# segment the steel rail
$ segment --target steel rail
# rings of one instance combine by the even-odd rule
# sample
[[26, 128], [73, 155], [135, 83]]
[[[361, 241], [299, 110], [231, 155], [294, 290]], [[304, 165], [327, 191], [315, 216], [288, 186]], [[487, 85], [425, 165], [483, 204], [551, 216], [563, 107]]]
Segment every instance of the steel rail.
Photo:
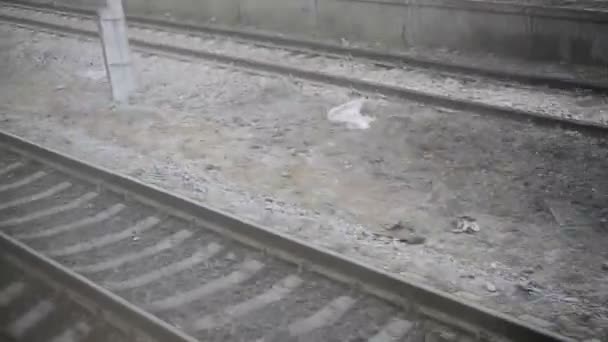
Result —
[[[350, 284], [403, 308], [467, 331], [475, 336], [485, 337], [487, 341], [506, 340], [521, 342], [566, 342], [570, 339], [503, 314], [462, 300], [414, 281], [397, 277], [364, 264], [283, 234], [275, 232], [212, 208], [204, 206], [189, 199], [71, 157], [25, 140], [14, 135], [0, 131], [0, 146], [58, 169], [72, 176], [136, 199], [177, 216], [190, 220], [200, 226], [263, 251], [270, 255], [301, 266], [340, 282]], [[6, 245], [2, 250], [22, 254], [34, 263], [42, 263], [70, 286], [76, 286], [87, 296], [106, 301], [111, 300], [114, 309], [126, 311], [126, 319], [133, 320], [141, 327], [153, 329], [170, 337], [167, 341], [186, 341], [187, 339], [161, 329], [162, 323], [141, 311], [131, 308], [123, 301], [83, 278], [48, 260], [37, 260], [32, 250], [1, 235], [0, 246]]]
[[[601, 82], [547, 75], [525, 73], [511, 70], [507, 71], [494, 68], [432, 59], [388, 51], [380, 51], [369, 48], [343, 46], [322, 41], [291, 37], [264, 32], [248, 31], [215, 25], [196, 23], [185, 21], [174, 21], [148, 16], [127, 14], [127, 19], [134, 24], [142, 24], [184, 31], [194, 34], [199, 34], [203, 33], [237, 38], [253, 42], [271, 43], [279, 48], [305, 49], [303, 50], [339, 55], [345, 58], [350, 56], [369, 60], [373, 62], [388, 63], [398, 66], [409, 66], [423, 68], [452, 73], [480, 76], [497, 80], [516, 82], [536, 86], [547, 86], [551, 88], [568, 90], [583, 89], [601, 93], [608, 93], [608, 82]], [[69, 6], [53, 3], [39, 3], [26, 0], [0, 0], [0, 3], [5, 3], [25, 8], [34, 8], [51, 10], [91, 17], [96, 15], [95, 11], [89, 8]]]

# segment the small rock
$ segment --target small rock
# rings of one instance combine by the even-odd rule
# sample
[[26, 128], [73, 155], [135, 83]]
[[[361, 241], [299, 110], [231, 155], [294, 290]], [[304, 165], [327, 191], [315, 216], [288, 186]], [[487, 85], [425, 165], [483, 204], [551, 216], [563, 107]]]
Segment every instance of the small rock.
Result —
[[289, 178], [290, 177], [290, 173], [286, 171], [281, 173], [281, 177], [285, 178]]
[[412, 234], [412, 235], [401, 237], [398, 240], [405, 243], [412, 245], [424, 244], [426, 241], [426, 237], [415, 234]]
[[388, 227], [384, 228], [391, 233], [375, 233], [375, 235], [389, 238], [394, 239], [400, 242], [406, 243], [412, 245], [424, 244], [427, 238], [422, 235], [417, 233], [415, 228], [408, 223], [403, 221], [400, 221]]
[[490, 292], [496, 292], [497, 290], [495, 285], [489, 282], [488, 281], [485, 285], [487, 291], [488, 290]]
[[601, 267], [603, 269], [601, 270], [608, 271], [608, 262], [604, 262]]
[[528, 274], [531, 274], [535, 272], [535, 270], [531, 268], [527, 268], [523, 270], [522, 269], [522, 273], [530, 275]]
[[205, 166], [206, 170], [210, 171], [215, 170], [219, 170], [220, 168], [218, 166], [211, 164], [209, 164]]

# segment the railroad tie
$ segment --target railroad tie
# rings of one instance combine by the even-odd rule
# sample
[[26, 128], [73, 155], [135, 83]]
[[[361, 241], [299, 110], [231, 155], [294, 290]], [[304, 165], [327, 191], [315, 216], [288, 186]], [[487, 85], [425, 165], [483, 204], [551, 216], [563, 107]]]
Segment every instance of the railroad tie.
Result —
[[65, 204], [52, 207], [35, 211], [23, 216], [13, 218], [2, 221], [0, 221], [0, 227], [5, 227], [17, 225], [25, 223], [50, 216], [58, 214], [66, 211], [75, 209], [79, 207], [93, 199], [99, 195], [94, 192], [89, 192], [84, 195]]
[[11, 183], [5, 184], [0, 185], [0, 192], [2, 192], [15, 189], [29, 184], [47, 175], [47, 173], [43, 171], [40, 171], [23, 178]]
[[98, 224], [116, 215], [126, 207], [124, 204], [116, 204], [109, 208], [100, 212], [93, 216], [87, 217], [77, 221], [63, 224], [36, 232], [26, 233], [19, 233], [14, 235], [15, 238], [25, 240], [50, 237], [63, 233], [69, 232], [95, 224]]
[[115, 258], [88, 265], [80, 266], [75, 266], [73, 269], [78, 272], [87, 273], [91, 273], [103, 271], [122, 266], [122, 265], [158, 254], [182, 243], [192, 236], [192, 232], [185, 230], [181, 230], [176, 233], [162, 240], [156, 244], [135, 252], [118, 256]]
[[63, 182], [44, 191], [31, 195], [16, 199], [8, 202], [0, 203], [0, 210], [8, 209], [48, 198], [54, 196], [59, 193], [71, 187], [71, 183], [67, 182]]
[[168, 277], [191, 268], [197, 265], [205, 262], [214, 256], [222, 250], [222, 246], [212, 243], [204, 250], [199, 250], [189, 257], [147, 273], [121, 282], [107, 283], [106, 287], [112, 290], [123, 290], [130, 289], [146, 285], [163, 278]]
[[179, 293], [175, 295], [154, 302], [146, 306], [149, 310], [155, 312], [173, 309], [185, 304], [199, 300], [216, 293], [220, 291], [224, 291], [236, 286], [252, 277], [256, 273], [261, 270], [264, 266], [261, 262], [254, 260], [244, 262], [240, 265], [239, 269], [226, 276], [213, 280], [199, 287], [189, 291]]

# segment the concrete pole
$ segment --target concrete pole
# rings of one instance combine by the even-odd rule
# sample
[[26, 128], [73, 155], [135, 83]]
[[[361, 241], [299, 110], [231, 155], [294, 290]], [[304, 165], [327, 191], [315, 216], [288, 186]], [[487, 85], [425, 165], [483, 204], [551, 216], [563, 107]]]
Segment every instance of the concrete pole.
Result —
[[126, 20], [122, 4], [122, 0], [99, 0], [101, 6], [98, 10], [98, 25], [103, 48], [105, 66], [107, 75], [110, 82], [112, 96], [115, 101], [120, 102], [127, 102], [131, 93], [135, 90], [136, 86], [130, 52], [127, 30]]

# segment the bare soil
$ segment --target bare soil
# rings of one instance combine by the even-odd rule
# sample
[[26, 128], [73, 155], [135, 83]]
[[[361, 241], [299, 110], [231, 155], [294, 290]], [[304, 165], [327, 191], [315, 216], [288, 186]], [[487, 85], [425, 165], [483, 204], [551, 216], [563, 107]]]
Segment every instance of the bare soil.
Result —
[[[353, 130], [327, 120], [327, 110], [360, 96], [345, 89], [252, 72], [200, 61], [181, 61], [155, 56], [133, 55], [139, 77], [139, 90], [128, 106], [111, 104], [98, 43], [41, 33], [4, 25], [0, 27], [0, 128], [59, 150], [190, 197], [198, 201], [403, 276], [503, 312], [518, 316], [528, 314], [546, 320], [549, 328], [579, 339], [595, 337], [608, 339], [608, 269], [608, 195], [608, 137], [583, 136], [578, 132], [537, 127], [529, 124], [369, 96], [363, 112], [376, 118], [368, 130]], [[480, 232], [456, 234], [454, 221], [464, 215], [476, 219]]]

